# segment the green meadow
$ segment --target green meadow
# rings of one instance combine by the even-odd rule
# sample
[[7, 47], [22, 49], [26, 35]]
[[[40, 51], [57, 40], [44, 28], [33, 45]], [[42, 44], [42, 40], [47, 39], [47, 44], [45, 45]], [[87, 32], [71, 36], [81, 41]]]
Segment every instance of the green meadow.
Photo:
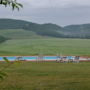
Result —
[[41, 36], [36, 34], [35, 32], [31, 31], [26, 31], [22, 29], [8, 29], [6, 30], [0, 30], [0, 35], [6, 37], [6, 38], [17, 39], [28, 39], [37, 38], [41, 38]]
[[[90, 63], [84, 62], [76, 64], [74, 63], [64, 63], [48, 62], [23, 62], [19, 64], [15, 64], [10, 67], [6, 69], [6, 72], [8, 76], [5, 77], [5, 79], [0, 81], [0, 90], [90, 90]], [[4, 67], [4, 63], [0, 62], [0, 69], [3, 65]]]
[[41, 53], [45, 55], [55, 55], [59, 54], [64, 55], [75, 55], [86, 56], [90, 56], [90, 39], [68, 39], [52, 38], [43, 38], [39, 37], [41, 38], [27, 39], [14, 39], [8, 40], [0, 44], [0, 55], [37, 55]]
[[[17, 63], [7, 68], [5, 71], [7, 74], [7, 76], [3, 79], [5, 80], [0, 80], [0, 90], [90, 90], [90, 62], [81, 62], [77, 64], [73, 63], [66, 63], [48, 62], [24, 62], [17, 64]], [[90, 39], [79, 39], [55, 38], [37, 35], [37, 34], [31, 31], [26, 31], [22, 30], [18, 29], [20, 30], [0, 30], [0, 35], [10, 39], [2, 43], [0, 43], [0, 56], [9, 56], [14, 55], [12, 56], [18, 55], [16, 56], [23, 55], [37, 55], [41, 54], [46, 55], [58, 55], [56, 54], [65, 55], [75, 55], [86, 56], [90, 56]], [[4, 62], [0, 62], [0, 68], [4, 67], [6, 65]]]

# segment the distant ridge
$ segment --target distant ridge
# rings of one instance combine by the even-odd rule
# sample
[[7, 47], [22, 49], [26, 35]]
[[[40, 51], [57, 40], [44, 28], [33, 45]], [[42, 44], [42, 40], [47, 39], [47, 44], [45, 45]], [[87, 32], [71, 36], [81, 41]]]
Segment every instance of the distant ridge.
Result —
[[[73, 25], [69, 25], [64, 27], [59, 26], [55, 24], [50, 23], [44, 24], [40, 24], [34, 23], [27, 21], [22, 20], [10, 19], [0, 19], [0, 31], [2, 30], [14, 30], [14, 32], [20, 29], [24, 30], [24, 32], [21, 32], [22, 33], [24, 33], [21, 35], [25, 36], [23, 35], [25, 34], [27, 37], [26, 32], [30, 32], [28, 31], [32, 32], [38, 36], [44, 37], [42, 36], [51, 37], [66, 38], [88, 38], [89, 40], [90, 36], [90, 24]], [[1, 33], [0, 35], [2, 35], [1, 31], [0, 33]], [[11, 31], [9, 31], [10, 34]], [[29, 33], [28, 36], [29, 38]], [[14, 34], [13, 32], [12, 34]], [[20, 34], [20, 31], [19, 33]], [[33, 34], [32, 35], [33, 37]]]

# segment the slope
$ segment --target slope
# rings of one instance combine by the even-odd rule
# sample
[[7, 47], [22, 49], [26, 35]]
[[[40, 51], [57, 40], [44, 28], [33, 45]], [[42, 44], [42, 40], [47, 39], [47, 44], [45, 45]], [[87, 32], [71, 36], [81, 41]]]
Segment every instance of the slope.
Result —
[[[64, 27], [59, 26], [55, 24], [50, 23], [44, 24], [39, 24], [26, 21], [22, 20], [8, 19], [0, 19], [0, 31], [5, 30], [6, 33], [6, 30], [10, 29], [11, 30], [11, 34], [9, 35], [14, 36], [15, 36], [15, 34], [16, 34], [16, 36], [16, 37], [13, 38], [17, 38], [18, 35], [18, 39], [20, 34], [21, 33], [22, 33], [22, 31], [20, 32], [19, 30], [19, 33], [16, 29], [20, 30], [19, 29], [23, 30], [22, 29], [26, 31], [23, 31], [24, 34], [23, 33], [22, 36], [27, 38], [27, 35], [28, 37], [30, 33], [30, 38], [32, 34], [32, 39], [34, 34], [35, 34], [35, 35], [43, 37], [43, 36], [47, 37], [51, 37], [66, 38], [90, 38], [90, 24], [73, 25], [69, 25]], [[15, 31], [16, 33], [15, 33], [12, 32]], [[28, 32], [29, 31], [31, 32]]]
[[41, 36], [32, 31], [28, 31], [21, 29], [7, 29], [5, 30], [0, 30], [0, 35], [6, 38], [13, 39], [31, 39], [34, 38], [32, 39], [37, 38], [47, 38], [43, 36]]

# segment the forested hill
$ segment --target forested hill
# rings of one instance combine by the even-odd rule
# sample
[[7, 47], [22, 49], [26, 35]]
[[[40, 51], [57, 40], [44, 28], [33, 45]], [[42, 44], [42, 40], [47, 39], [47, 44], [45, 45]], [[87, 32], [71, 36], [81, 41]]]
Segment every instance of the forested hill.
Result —
[[26, 25], [31, 23], [26, 21], [21, 20], [9, 19], [0, 19], [0, 29], [20, 29], [24, 27]]
[[90, 38], [90, 24], [73, 25], [71, 25], [63, 27], [59, 26], [55, 24], [50, 23], [44, 24], [39, 24], [26, 21], [22, 20], [8, 19], [0, 19], [0, 30], [5, 30], [5, 31], [9, 29], [15, 30], [18, 29], [23, 29], [25, 34], [25, 31], [30, 31], [35, 33], [40, 36], [47, 36], [52, 37], [67, 38]]

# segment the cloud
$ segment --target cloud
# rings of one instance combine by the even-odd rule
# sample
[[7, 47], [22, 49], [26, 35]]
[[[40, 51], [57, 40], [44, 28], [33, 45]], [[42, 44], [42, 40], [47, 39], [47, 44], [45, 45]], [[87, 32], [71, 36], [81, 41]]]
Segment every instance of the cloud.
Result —
[[57, 7], [55, 8], [60, 7], [58, 8], [62, 7], [66, 7], [79, 6], [89, 6], [90, 4], [90, 0], [19, 0], [19, 2], [23, 3], [25, 5], [29, 5], [30, 7], [37, 8], [47, 8], [51, 7], [49, 8], [54, 7], [54, 8]]
[[23, 10], [22, 7], [19, 12], [17, 10], [13, 11], [12, 11], [11, 7], [5, 8], [4, 6], [0, 6], [0, 17], [3, 18], [11, 18], [20, 19], [27, 20], [32, 22], [41, 23], [55, 23], [59, 25], [63, 25], [74, 24], [86, 23], [90, 22], [90, 0], [16, 0], [18, 1], [24, 5], [24, 6]]

